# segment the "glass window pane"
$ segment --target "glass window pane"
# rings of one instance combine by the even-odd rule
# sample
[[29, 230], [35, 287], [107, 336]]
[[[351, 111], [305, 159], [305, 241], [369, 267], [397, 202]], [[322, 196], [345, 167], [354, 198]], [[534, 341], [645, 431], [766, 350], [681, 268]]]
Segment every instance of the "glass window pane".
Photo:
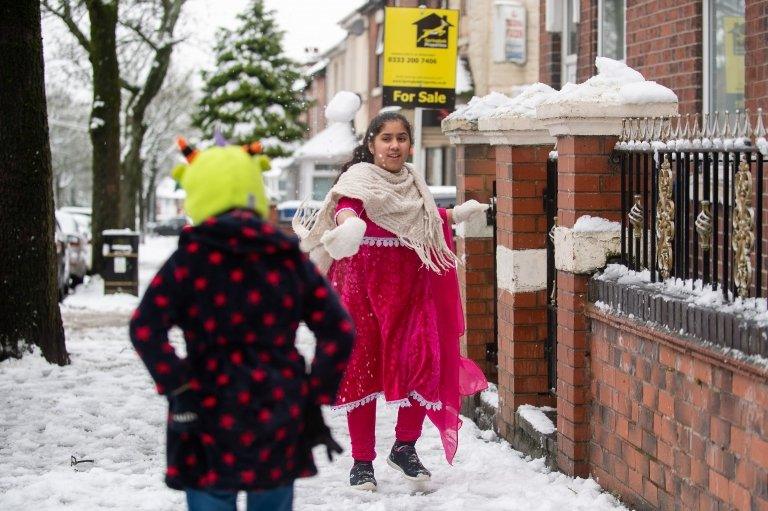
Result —
[[566, 0], [566, 31], [567, 33], [565, 38], [566, 46], [565, 54], [577, 54], [577, 26], [574, 22], [574, 2], [571, 0]]
[[745, 47], [745, 0], [710, 0], [709, 20], [710, 30], [709, 80], [710, 112], [740, 109], [744, 109], [745, 71], [744, 63]]
[[321, 177], [315, 176], [313, 179], [313, 184], [312, 199], [320, 201], [324, 200], [328, 192], [331, 188], [336, 177]]
[[625, 20], [625, 4], [624, 0], [603, 0], [601, 8], [601, 56], [619, 60], [625, 60], [624, 50], [625, 42], [624, 36]]

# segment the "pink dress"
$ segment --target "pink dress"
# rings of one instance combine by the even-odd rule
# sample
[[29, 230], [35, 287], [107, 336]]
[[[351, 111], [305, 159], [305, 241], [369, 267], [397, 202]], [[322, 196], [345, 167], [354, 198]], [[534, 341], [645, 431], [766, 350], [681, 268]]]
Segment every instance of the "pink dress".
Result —
[[[459, 421], [460, 396], [474, 393], [487, 387], [487, 380], [475, 364], [459, 355], [459, 340], [464, 328], [457, 276], [454, 269], [438, 274], [424, 267], [414, 251], [400, 244], [397, 237], [374, 223], [366, 216], [361, 200], [342, 198], [336, 210], [351, 209], [368, 224], [363, 242], [357, 255], [332, 262], [328, 277], [355, 321], [357, 337], [335, 401], [334, 408], [348, 410], [367, 403], [382, 395], [388, 403], [400, 406], [410, 406], [409, 397], [427, 408], [427, 415], [440, 431], [447, 460], [451, 462], [457, 446]], [[444, 234], [451, 250], [453, 245], [445, 209], [439, 208]]]

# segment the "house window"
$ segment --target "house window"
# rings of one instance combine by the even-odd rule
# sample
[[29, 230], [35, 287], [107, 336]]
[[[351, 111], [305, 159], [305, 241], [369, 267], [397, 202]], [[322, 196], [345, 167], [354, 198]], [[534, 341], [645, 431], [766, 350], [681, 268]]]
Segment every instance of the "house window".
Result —
[[626, 0], [600, 0], [598, 6], [598, 25], [599, 29], [598, 42], [598, 55], [601, 56], [623, 61], [626, 57], [626, 49], [625, 29], [626, 13], [625, 15], [626, 4]]
[[745, 96], [745, 0], [710, 0], [704, 2], [705, 26], [705, 67], [704, 72], [705, 108], [708, 112], [743, 109]]
[[578, 41], [577, 33], [579, 12], [579, 0], [563, 0], [565, 6], [563, 20], [562, 45], [562, 70], [563, 83], [569, 82], [576, 83], [577, 75], [577, 63]]

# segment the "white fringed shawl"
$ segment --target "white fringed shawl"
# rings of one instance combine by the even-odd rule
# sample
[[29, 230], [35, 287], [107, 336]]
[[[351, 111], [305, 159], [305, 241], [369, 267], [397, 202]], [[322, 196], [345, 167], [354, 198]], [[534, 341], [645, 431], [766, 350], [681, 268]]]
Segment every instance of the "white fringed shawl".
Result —
[[457, 258], [448, 247], [443, 235], [441, 218], [433, 198], [423, 178], [408, 164], [395, 174], [370, 163], [362, 162], [354, 165], [341, 175], [337, 183], [332, 187], [319, 211], [312, 211], [304, 207], [300, 208], [292, 222], [292, 227], [301, 240], [301, 246], [323, 272], [327, 272], [331, 259], [320, 241], [323, 233], [336, 227], [334, 217], [337, 203], [343, 196], [361, 200], [369, 218], [379, 226], [395, 234], [403, 245], [414, 250], [425, 266], [438, 274], [457, 265]]

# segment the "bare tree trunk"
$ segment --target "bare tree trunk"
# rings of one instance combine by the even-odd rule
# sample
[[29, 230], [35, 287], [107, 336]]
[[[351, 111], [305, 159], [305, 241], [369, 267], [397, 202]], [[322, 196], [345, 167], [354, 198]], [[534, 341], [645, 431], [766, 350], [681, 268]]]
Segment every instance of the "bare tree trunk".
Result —
[[121, 227], [118, 207], [120, 184], [120, 119], [121, 91], [116, 42], [116, 29], [118, 18], [118, 1], [107, 3], [98, 0], [86, 0], [90, 22], [90, 48], [89, 57], [92, 65], [94, 101], [91, 117], [90, 134], [93, 147], [93, 186], [92, 199], [93, 273], [100, 273], [103, 267], [102, 244], [102, 230]]
[[171, 40], [182, 8], [186, 0], [176, 0], [165, 2], [163, 18], [160, 31], [167, 39], [158, 46], [154, 46], [154, 58], [145, 82], [135, 99], [131, 104], [128, 114], [129, 144], [125, 159], [122, 163], [123, 178], [120, 203], [121, 209], [121, 220], [124, 225], [135, 229], [137, 206], [142, 197], [143, 169], [145, 163], [141, 156], [141, 152], [147, 128], [145, 121], [145, 115], [150, 104], [160, 90], [167, 74], [174, 45]]
[[69, 362], [57, 297], [57, 269], [54, 242], [52, 171], [47, 121], [41, 29], [40, 0], [0, 1], [0, 75], [0, 162], [0, 240], [0, 259], [3, 263], [0, 293], [0, 360], [21, 357], [25, 350], [33, 345], [39, 346], [47, 361], [63, 365]]

